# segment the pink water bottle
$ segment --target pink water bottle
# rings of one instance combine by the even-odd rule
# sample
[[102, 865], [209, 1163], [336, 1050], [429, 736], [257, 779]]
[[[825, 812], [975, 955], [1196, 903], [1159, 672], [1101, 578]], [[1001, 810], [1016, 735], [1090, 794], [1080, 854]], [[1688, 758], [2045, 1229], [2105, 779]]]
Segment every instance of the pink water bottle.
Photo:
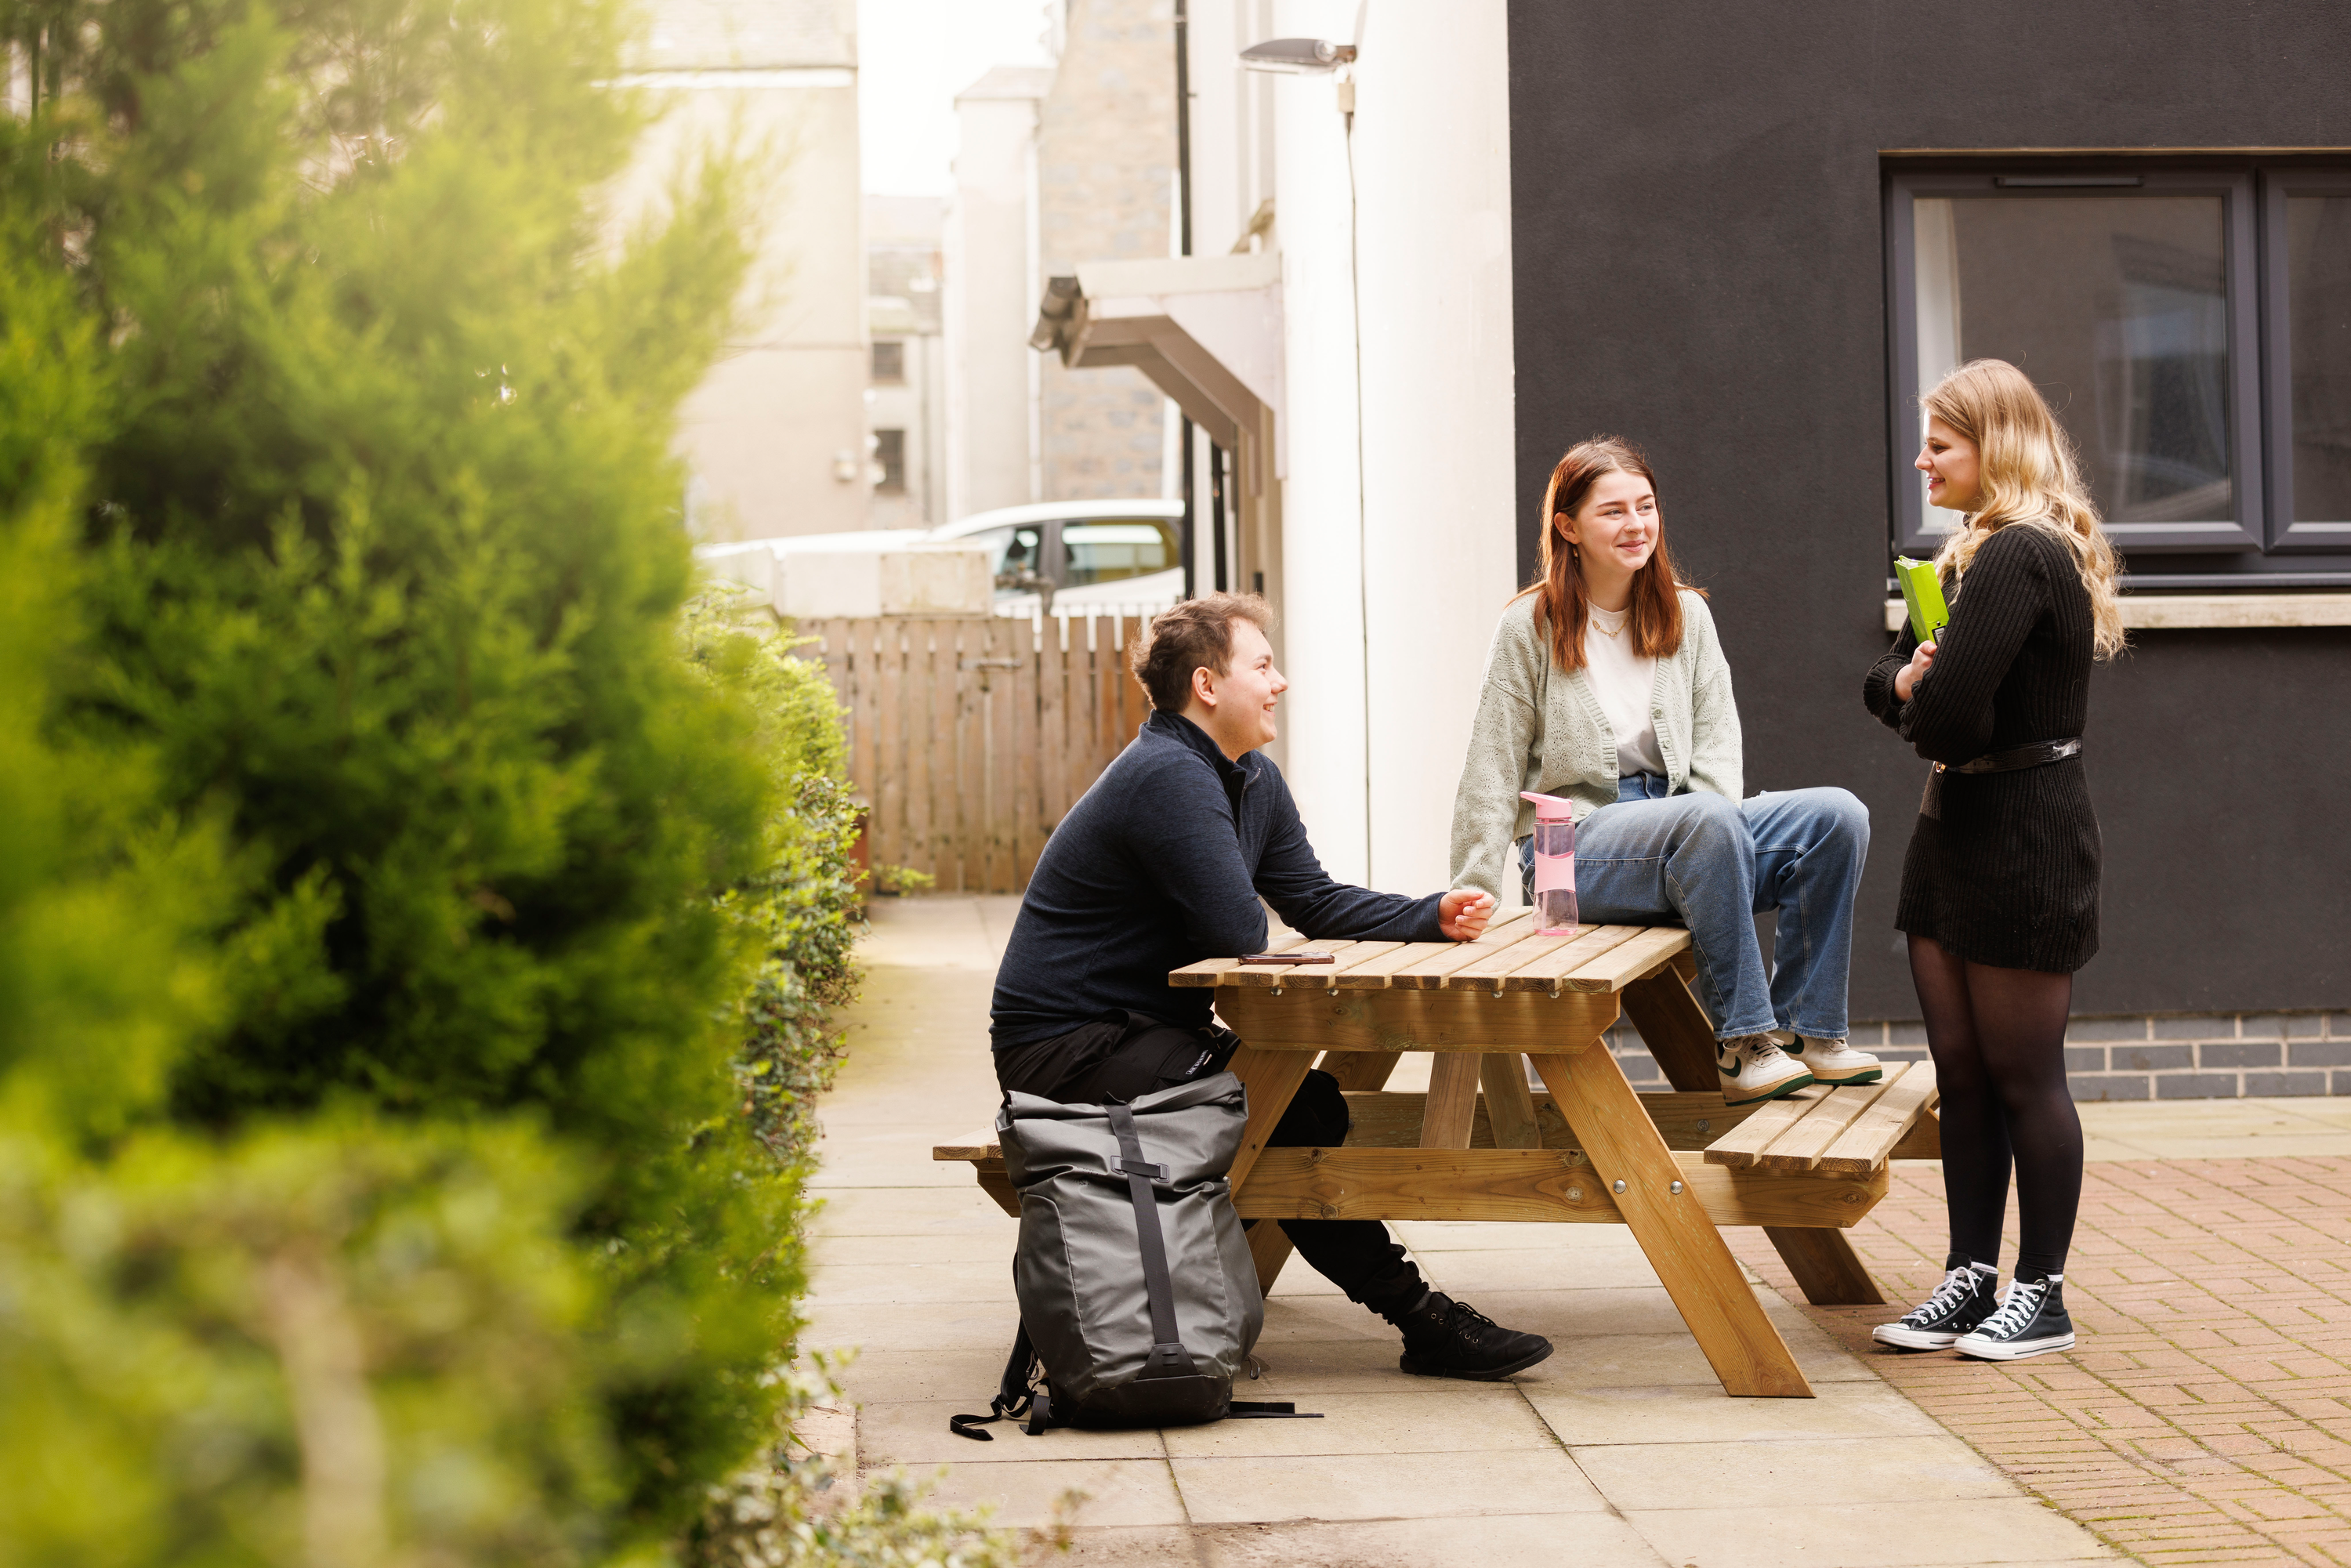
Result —
[[1533, 899], [1535, 922], [1540, 934], [1574, 936], [1579, 928], [1574, 877], [1574, 824], [1569, 800], [1530, 791], [1521, 791], [1521, 798], [1535, 804], [1538, 818], [1531, 835], [1534, 859]]

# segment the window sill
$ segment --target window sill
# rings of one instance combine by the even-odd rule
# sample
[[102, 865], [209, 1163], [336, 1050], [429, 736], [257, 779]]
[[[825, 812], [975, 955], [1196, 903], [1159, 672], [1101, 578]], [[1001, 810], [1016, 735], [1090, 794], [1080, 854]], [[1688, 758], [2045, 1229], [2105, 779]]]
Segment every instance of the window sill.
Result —
[[[2120, 601], [2125, 626], [2130, 630], [2294, 628], [2351, 626], [2351, 593], [2126, 593]], [[1885, 602], [1884, 625], [1888, 632], [1901, 630], [1906, 613], [1903, 600], [1892, 597]]]

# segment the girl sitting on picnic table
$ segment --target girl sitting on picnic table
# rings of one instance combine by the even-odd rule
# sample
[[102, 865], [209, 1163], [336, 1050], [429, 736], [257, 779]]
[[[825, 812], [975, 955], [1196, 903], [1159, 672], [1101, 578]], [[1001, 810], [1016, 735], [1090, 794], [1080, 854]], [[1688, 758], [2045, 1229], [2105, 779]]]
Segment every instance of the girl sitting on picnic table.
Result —
[[[1564, 797], [1574, 802], [1578, 911], [1586, 924], [1687, 924], [1697, 956], [1697, 996], [1715, 1025], [1721, 1090], [1731, 1105], [1772, 1099], [1813, 1083], [1868, 1083], [1882, 1078], [1880, 1061], [1848, 1046], [1846, 1004], [1853, 904], [1868, 847], [1867, 810], [1851, 792], [1834, 787], [1766, 793], [1742, 801], [1742, 739], [1729, 673], [1703, 593], [1678, 581], [1664, 540], [1655, 476], [1644, 455], [1618, 437], [1600, 437], [1574, 445], [1555, 466], [1544, 496], [1540, 579], [1508, 603], [1495, 637], [1452, 820], [1453, 884], [1499, 894], [1513, 851], [1531, 899], [1533, 810], [1521, 790]], [[1752, 917], [1776, 910], [1775, 973], [1767, 976]]]
[[[1966, 517], [1936, 557], [1950, 609], [1949, 624], [1923, 645], [1907, 628], [1865, 678], [1865, 706], [1934, 764], [1905, 863], [1897, 912], [1937, 1071], [1950, 1247], [1946, 1279], [1925, 1304], [1873, 1332], [1879, 1343], [2009, 1361], [2072, 1347], [2075, 1339], [2062, 1299], [2062, 1272], [2080, 1197], [2084, 1141], [2066, 1078], [2064, 1047], [2074, 973], [2097, 951], [2101, 841], [2080, 756], [2091, 667], [2125, 645], [2116, 583], [2117, 559], [2090, 499], [2070, 442], [2032, 382], [2004, 361], [1963, 364], [1922, 399], [1929, 420], [1916, 466], [1928, 476], [1931, 504]], [[2013, 1282], [1997, 1304], [1992, 1291], [2011, 1165], [2018, 1190], [2021, 1234]]]

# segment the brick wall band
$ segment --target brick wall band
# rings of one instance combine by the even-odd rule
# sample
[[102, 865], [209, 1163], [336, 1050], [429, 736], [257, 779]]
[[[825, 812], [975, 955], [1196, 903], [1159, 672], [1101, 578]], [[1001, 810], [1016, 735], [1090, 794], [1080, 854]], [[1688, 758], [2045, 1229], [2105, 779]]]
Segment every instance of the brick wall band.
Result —
[[[2076, 1102], [2351, 1095], [2351, 1011], [2076, 1018], [2069, 1023], [2066, 1049], [2069, 1082]], [[1928, 1054], [1924, 1026], [1917, 1021], [1856, 1022], [1851, 1037], [1855, 1045], [1891, 1061], [1923, 1060]], [[1628, 1021], [1608, 1034], [1611, 1048], [1637, 1089], [1670, 1087]]]

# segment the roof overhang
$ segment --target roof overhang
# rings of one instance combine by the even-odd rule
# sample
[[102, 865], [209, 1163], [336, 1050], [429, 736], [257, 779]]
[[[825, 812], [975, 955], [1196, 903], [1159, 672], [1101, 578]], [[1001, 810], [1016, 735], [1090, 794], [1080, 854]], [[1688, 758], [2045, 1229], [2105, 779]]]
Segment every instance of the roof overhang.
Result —
[[1050, 278], [1029, 343], [1040, 350], [1056, 351], [1071, 369], [1128, 364], [1139, 369], [1219, 444], [1232, 450], [1243, 435], [1257, 437], [1266, 413], [1274, 415], [1276, 473], [1282, 471], [1283, 328], [1280, 256], [1271, 251], [1241, 255], [1082, 263], [1072, 275]]

